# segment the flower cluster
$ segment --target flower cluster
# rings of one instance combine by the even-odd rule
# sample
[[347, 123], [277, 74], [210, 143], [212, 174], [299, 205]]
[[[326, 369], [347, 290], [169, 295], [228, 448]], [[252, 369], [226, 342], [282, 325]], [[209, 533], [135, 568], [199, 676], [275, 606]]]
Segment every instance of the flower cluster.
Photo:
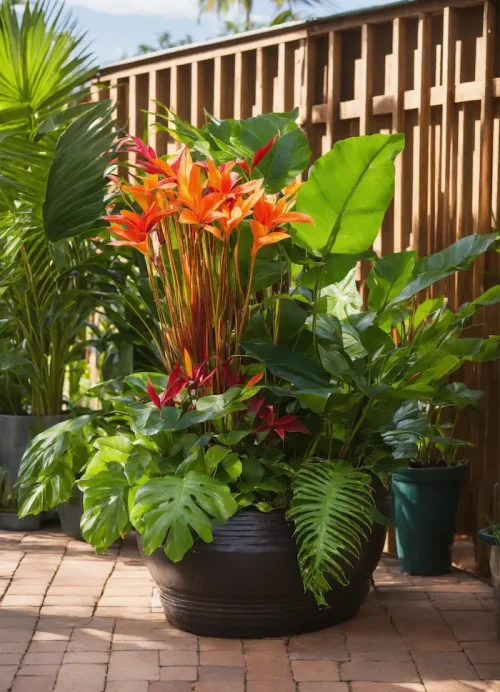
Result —
[[[169, 377], [167, 389], [159, 394], [150, 382], [146, 391], [156, 408], [175, 405], [195, 406], [199, 396], [223, 393], [235, 385], [244, 386], [248, 378], [244, 373], [240, 345], [252, 311], [261, 300], [253, 286], [254, 272], [260, 250], [290, 237], [286, 225], [295, 222], [312, 223], [311, 217], [293, 210], [299, 183], [293, 183], [277, 194], [266, 195], [264, 179], [255, 177], [255, 169], [273, 147], [276, 137], [255, 153], [251, 161], [233, 160], [218, 165], [212, 160], [194, 161], [188, 147], [183, 147], [176, 157], [161, 159], [151, 147], [135, 137], [127, 140], [125, 146], [134, 156], [128, 180], [112, 179], [117, 183], [127, 207], [106, 217], [115, 245], [133, 246], [145, 256], [151, 288], [156, 304], [162, 339], [159, 349]], [[259, 431], [275, 431], [282, 438], [286, 430], [294, 431], [294, 421], [277, 417], [273, 411], [262, 408], [257, 415], [261, 421]]]

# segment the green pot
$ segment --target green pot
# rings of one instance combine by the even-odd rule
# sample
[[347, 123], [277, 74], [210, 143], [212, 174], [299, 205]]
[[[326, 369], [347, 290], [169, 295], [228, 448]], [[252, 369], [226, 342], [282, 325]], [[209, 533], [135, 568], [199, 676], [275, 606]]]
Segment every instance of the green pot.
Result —
[[480, 531], [480, 540], [485, 543], [491, 546], [490, 561], [490, 570], [496, 606], [496, 617], [497, 637], [500, 641], [500, 540], [494, 536], [492, 534], [490, 529], [484, 529]]
[[443, 574], [451, 569], [451, 550], [455, 531], [457, 510], [461, 492], [466, 477], [467, 463], [462, 462], [457, 465], [439, 468], [405, 469], [392, 474], [392, 495], [393, 517], [397, 525], [396, 530], [397, 553], [403, 571], [412, 575], [433, 576]]

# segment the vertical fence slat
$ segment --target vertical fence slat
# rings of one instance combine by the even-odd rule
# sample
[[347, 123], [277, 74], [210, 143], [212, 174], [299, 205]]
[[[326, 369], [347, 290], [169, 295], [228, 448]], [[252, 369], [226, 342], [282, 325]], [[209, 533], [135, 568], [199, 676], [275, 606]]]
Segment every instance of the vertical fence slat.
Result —
[[156, 129], [153, 125], [156, 119], [155, 113], [157, 112], [157, 107], [156, 100], [159, 100], [158, 97], [157, 71], [153, 68], [149, 71], [148, 78], [148, 141], [151, 147], [156, 150], [158, 138]]
[[430, 80], [431, 72], [430, 68], [431, 48], [431, 22], [429, 14], [421, 14], [418, 21], [418, 45], [416, 67], [416, 85], [419, 123], [418, 130], [418, 145], [414, 153], [414, 172], [416, 176], [416, 198], [413, 202], [413, 217], [412, 230], [414, 234], [413, 239], [413, 245], [421, 256], [427, 253], [427, 212], [428, 208], [427, 189], [429, 158], [428, 154], [430, 119]]
[[374, 58], [373, 53], [373, 27], [368, 24], [363, 24], [361, 30], [361, 65], [362, 73], [360, 83], [360, 91], [359, 96], [360, 102], [360, 111], [359, 134], [362, 135], [371, 134], [373, 130], [373, 124], [372, 120], [373, 116], [373, 62]]
[[235, 53], [235, 64], [234, 87], [234, 118], [238, 119], [242, 118], [243, 98], [244, 81], [243, 68], [243, 55], [241, 51]]
[[[393, 21], [392, 64], [391, 82], [393, 99], [392, 122], [392, 132], [401, 133], [405, 131], [404, 114], [404, 88], [406, 54], [404, 49], [405, 39], [405, 27], [404, 20], [396, 17]], [[394, 252], [404, 251], [404, 220], [403, 216], [404, 206], [404, 196], [403, 164], [405, 151], [396, 159], [396, 171], [394, 201]]]
[[[170, 68], [170, 84], [169, 103], [169, 107], [174, 113], [178, 113], [179, 95], [179, 68], [175, 65]], [[178, 142], [175, 140], [170, 140], [167, 145], [167, 151], [169, 154], [177, 152], [178, 147]]]
[[443, 95], [442, 118], [441, 159], [441, 223], [442, 245], [450, 245], [454, 239], [450, 219], [451, 203], [452, 143], [453, 137], [452, 122], [454, 105], [455, 89], [456, 23], [456, 13], [451, 7], [445, 7], [443, 14], [443, 54], [442, 85]]
[[200, 98], [200, 63], [196, 61], [191, 64], [191, 90], [190, 119], [192, 124], [198, 127], [202, 124], [202, 120], [200, 116], [200, 111], [202, 111], [203, 105]]
[[328, 78], [327, 99], [326, 142], [326, 147], [330, 150], [338, 137], [338, 133], [341, 74], [341, 37], [339, 32], [330, 32], [328, 38], [328, 65], [327, 74]]

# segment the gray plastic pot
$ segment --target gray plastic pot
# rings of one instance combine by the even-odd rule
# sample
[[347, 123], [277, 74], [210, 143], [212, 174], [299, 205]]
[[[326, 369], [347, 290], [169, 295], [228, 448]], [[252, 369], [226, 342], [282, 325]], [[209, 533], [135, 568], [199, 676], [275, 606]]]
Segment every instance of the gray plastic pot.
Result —
[[[70, 414], [63, 414], [39, 417], [31, 416], [10, 415], [0, 414], [0, 465], [5, 471], [8, 486], [13, 490], [17, 480], [22, 458], [30, 441], [39, 433], [67, 419]], [[11, 530], [29, 531], [40, 529], [44, 516], [27, 517], [22, 520], [18, 519], [14, 513], [2, 513], [4, 518], [0, 523], [4, 529]]]
[[83, 512], [83, 493], [76, 485], [73, 490], [73, 497], [68, 501], [61, 504], [57, 507], [62, 530], [64, 534], [78, 540], [84, 541], [80, 526], [81, 519]]

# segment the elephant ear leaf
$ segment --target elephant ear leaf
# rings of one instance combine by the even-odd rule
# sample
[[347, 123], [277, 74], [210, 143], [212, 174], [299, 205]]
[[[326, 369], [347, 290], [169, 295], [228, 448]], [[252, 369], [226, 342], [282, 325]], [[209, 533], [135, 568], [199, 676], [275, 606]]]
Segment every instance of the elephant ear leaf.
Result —
[[105, 176], [115, 154], [112, 147], [115, 136], [114, 124], [111, 118], [112, 108], [110, 101], [102, 101], [86, 111], [73, 121], [58, 139], [54, 159], [50, 168], [43, 211], [43, 222], [47, 237], [53, 242], [78, 235], [91, 229], [98, 222], [104, 211], [107, 180]]
[[152, 479], [140, 487], [136, 494], [131, 514], [131, 523], [141, 530], [144, 553], [149, 554], [163, 544], [166, 555], [174, 562], [180, 561], [188, 550], [193, 546], [193, 532], [207, 543], [213, 541], [212, 528], [212, 520], [226, 521], [237, 511], [238, 507], [230, 492], [229, 488], [210, 476], [188, 472], [185, 477], [173, 476]]
[[293, 485], [293, 498], [287, 516], [295, 525], [295, 536], [298, 547], [298, 559], [304, 585], [315, 597], [318, 605], [328, 605], [325, 596], [335, 582], [346, 585], [345, 569], [350, 563], [350, 559], [358, 557], [364, 542], [372, 527], [374, 502], [370, 476], [354, 468], [348, 462], [334, 461], [310, 461], [296, 474]]
[[384, 215], [393, 196], [395, 172], [394, 160], [404, 147], [404, 134], [376, 134], [347, 139], [337, 142], [332, 150], [321, 157], [313, 166], [308, 180], [300, 190], [297, 199], [297, 209], [312, 216], [316, 228], [303, 224], [295, 224], [294, 242], [324, 259], [330, 252], [351, 254], [360, 253], [371, 247], [379, 232]]

